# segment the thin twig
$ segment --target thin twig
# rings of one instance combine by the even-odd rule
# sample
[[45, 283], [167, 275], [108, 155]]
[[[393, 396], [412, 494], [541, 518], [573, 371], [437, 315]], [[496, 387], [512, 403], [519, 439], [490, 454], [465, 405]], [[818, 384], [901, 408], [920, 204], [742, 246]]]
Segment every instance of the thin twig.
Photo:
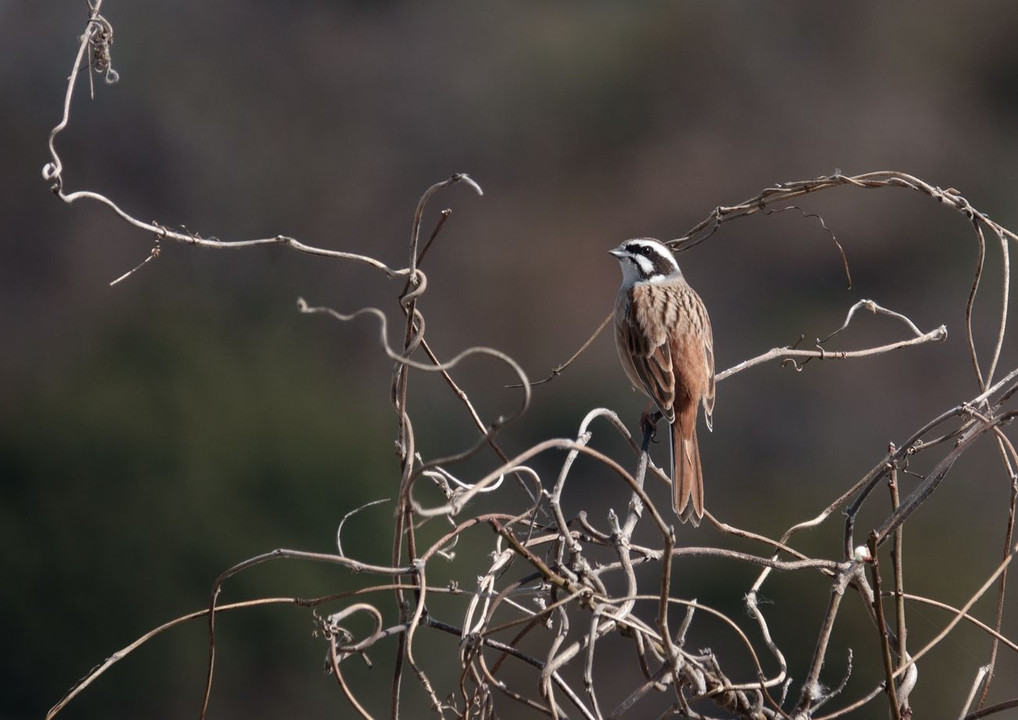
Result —
[[[277, 549], [224, 570], [213, 584], [208, 607], [151, 630], [89, 673], [46, 716], [50, 720], [117, 661], [162, 632], [199, 617], [208, 621], [208, 663], [201, 715], [207, 714], [216, 655], [216, 618], [223, 611], [277, 603], [315, 609], [326, 602], [349, 602], [318, 625], [328, 644], [328, 660], [341, 693], [362, 718], [371, 716], [340, 670], [343, 663], [391, 638], [397, 646], [389, 700], [390, 716], [410, 713], [401, 703], [403, 673], [409, 667], [437, 716], [494, 717], [504, 698], [551, 718], [574, 712], [591, 720], [602, 718], [594, 667], [602, 668], [607, 636], [629, 641], [644, 678], [608, 716], [618, 718], [654, 689], [673, 693], [671, 711], [702, 718], [699, 703], [709, 700], [725, 715], [769, 719], [791, 717], [783, 708], [790, 685], [786, 652], [772, 636], [761, 606], [765, 585], [798, 570], [830, 586], [831, 596], [816, 637], [796, 713], [814, 716], [846, 687], [853, 662], [833, 692], [820, 683], [847, 587], [854, 588], [876, 618], [886, 682], [825, 716], [841, 717], [888, 693], [895, 718], [907, 714], [918, 662], [964, 619], [990, 636], [990, 662], [976, 675], [964, 711], [970, 720], [1009, 708], [1018, 700], [985, 707], [999, 646], [1018, 651], [1018, 644], [1001, 634], [1018, 496], [1018, 455], [1002, 428], [1017, 415], [1018, 367], [995, 381], [1004, 345], [1009, 303], [1009, 243], [1018, 237], [977, 210], [954, 189], [942, 189], [901, 171], [832, 175], [768, 187], [741, 204], [719, 207], [672, 244], [685, 251], [707, 240], [732, 219], [794, 210], [819, 222], [836, 246], [851, 287], [846, 250], [823, 218], [797, 204], [806, 195], [839, 187], [858, 189], [902, 188], [921, 194], [965, 217], [978, 244], [979, 255], [965, 309], [967, 351], [980, 394], [933, 418], [815, 516], [781, 523], [788, 528], [778, 540], [707, 517], [729, 546], [676, 542], [671, 511], [662, 512], [645, 485], [647, 473], [668, 480], [647, 455], [613, 412], [599, 407], [585, 415], [574, 438], [545, 438], [510, 454], [495, 439], [530, 408], [531, 388], [562, 375], [612, 321], [610, 315], [567, 361], [533, 384], [509, 353], [473, 346], [444, 361], [429, 343], [421, 301], [429, 282], [420, 268], [451, 214], [443, 209], [428, 240], [420, 246], [422, 223], [429, 200], [437, 191], [459, 182], [482, 194], [472, 178], [460, 173], [427, 188], [415, 208], [403, 269], [373, 257], [311, 246], [286, 235], [226, 242], [215, 237], [137, 219], [113, 199], [90, 190], [65, 191], [65, 171], [55, 143], [70, 123], [73, 91], [82, 71], [116, 81], [109, 56], [114, 27], [99, 13], [103, 0], [92, 0], [64, 97], [63, 116], [48, 136], [49, 158], [42, 175], [63, 203], [96, 202], [156, 242], [146, 258], [111, 284], [115, 285], [151, 264], [165, 240], [196, 248], [242, 250], [280, 246], [302, 253], [354, 263], [406, 281], [397, 303], [404, 323], [401, 343], [389, 344], [385, 312], [371, 307], [346, 315], [299, 301], [299, 310], [347, 321], [369, 314], [379, 322], [380, 347], [393, 366], [389, 400], [396, 417], [399, 469], [390, 566], [362, 563], [345, 555], [340, 538], [346, 520], [372, 502], [343, 515], [336, 529], [337, 555]], [[960, 609], [904, 592], [902, 534], [961, 457], [987, 432], [993, 433], [1012, 490], [1002, 559], [993, 573]], [[808, 348], [778, 347], [717, 374], [717, 381], [774, 359], [800, 370], [810, 361], [869, 357], [946, 339], [945, 326], [923, 333], [908, 316], [863, 299], [849, 308], [842, 326]], [[378, 576], [370, 586], [312, 599], [264, 598], [226, 605], [217, 604], [227, 579], [274, 559], [326, 563], [347, 573]], [[472, 446], [437, 459], [419, 446], [410, 405], [410, 376], [414, 371], [437, 372], [477, 431]], [[744, 598], [752, 633], [729, 614], [685, 597], [685, 561], [691, 558], [761, 570]], [[479, 409], [487, 405], [469, 396], [451, 374], [460, 362], [480, 356], [510, 368], [520, 394], [513, 412], [487, 420]], [[977, 296], [986, 267], [987, 232], [1000, 241], [1003, 282], [988, 365], [981, 367], [975, 339]], [[721, 656], [688, 647], [704, 630], [704, 618], [717, 618], [746, 650], [754, 675], [740, 683], [727, 678]], [[862, 310], [888, 316], [903, 325], [907, 337], [884, 346], [830, 350], [827, 343], [850, 326]], [[606, 520], [566, 512], [576, 498], [584, 499], [588, 470], [622, 482], [627, 506], [608, 508]], [[906, 600], [943, 608], [954, 616], [937, 636], [913, 656], [907, 651]], [[848, 517], [836, 559], [792, 545], [798, 533], [819, 528], [841, 507]], [[443, 585], [433, 565], [478, 536], [491, 552], [477, 573], [472, 566]], [[885, 476], [891, 484], [892, 500], [869, 532], [869, 548], [854, 548], [855, 524], [864, 503]], [[459, 642], [455, 688], [447, 696], [426, 636], [436, 631], [453, 634]], [[893, 538], [895, 646], [884, 617], [877, 550]], [[912, 491], [899, 498], [897, 480], [915, 454], [941, 452], [941, 457]], [[533, 676], [532, 696], [506, 683], [503, 664], [514, 660]], [[996, 584], [996, 617], [992, 627], [969, 613], [974, 604]], [[444, 504], [426, 508], [413, 493], [422, 476], [444, 493]], [[511, 472], [525, 493], [525, 507], [507, 507], [501, 480]], [[502, 464], [485, 473], [468, 464], [487, 446]], [[566, 453], [554, 476], [532, 459], [552, 450]], [[447, 609], [436, 597], [445, 597], [463, 622], [458, 627], [436, 616]], [[356, 636], [340, 624], [354, 615], [370, 629]], [[603, 448], [604, 435], [621, 444], [620, 459]], [[684, 607], [684, 619], [673, 630], [669, 616]], [[777, 668], [766, 674], [760, 657], [769, 654]], [[386, 610], [381, 597], [395, 595], [398, 607]], [[595, 420], [607, 420], [608, 432], [595, 432]], [[482, 511], [474, 506], [481, 498], [497, 505]], [[862, 571], [872, 562], [872, 589]], [[509, 643], [495, 637], [512, 632]]]
[[873, 589], [873, 606], [876, 616], [876, 623], [881, 646], [886, 680], [885, 690], [887, 694], [891, 708], [891, 713], [895, 720], [901, 720], [901, 710], [893, 677], [894, 668], [891, 653], [886, 621], [884, 616], [877, 548], [878, 535], [874, 532], [868, 537], [868, 544], [870, 555], [870, 566]]

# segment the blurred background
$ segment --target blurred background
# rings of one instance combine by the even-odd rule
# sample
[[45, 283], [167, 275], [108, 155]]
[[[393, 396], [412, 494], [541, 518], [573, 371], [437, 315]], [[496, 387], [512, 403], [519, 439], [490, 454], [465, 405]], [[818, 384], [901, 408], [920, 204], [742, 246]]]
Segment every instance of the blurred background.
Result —
[[[229, 240], [287, 234], [317, 246], [368, 254], [402, 267], [415, 203], [429, 184], [466, 171], [486, 190], [483, 198], [458, 185], [434, 197], [424, 224], [428, 233], [442, 207], [454, 211], [424, 263], [430, 286], [421, 304], [432, 345], [443, 358], [480, 343], [508, 352], [536, 379], [569, 357], [611, 310], [620, 274], [607, 250], [629, 236], [679, 237], [718, 205], [734, 204], [775, 183], [842, 171], [901, 170], [960, 192], [999, 223], [1018, 229], [1018, 6], [1014, 2], [812, 3], [274, 2], [106, 1], [118, 85], [78, 85], [69, 129], [58, 138], [67, 190], [102, 191], [136, 217]], [[391, 497], [398, 481], [388, 361], [379, 350], [376, 324], [366, 319], [347, 324], [297, 314], [296, 298], [346, 311], [375, 304], [396, 319], [401, 284], [365, 267], [274, 249], [211, 251], [163, 243], [161, 257], [112, 289], [108, 284], [147, 256], [152, 241], [97, 204], [58, 202], [39, 176], [88, 10], [84, 1], [0, 2], [3, 44], [0, 191], [0, 540], [2, 544], [0, 718], [38, 718], [95, 664], [165, 620], [205, 606], [215, 576], [237, 561], [279, 547], [329, 552], [341, 516], [369, 500]], [[850, 363], [811, 363], [802, 374], [770, 363], [719, 384], [713, 434], [700, 432], [708, 508], [725, 521], [771, 535], [818, 512], [929, 418], [978, 393], [964, 341], [964, 312], [978, 250], [965, 219], [909, 191], [839, 189], [802, 201], [804, 210], [820, 213], [847, 251], [854, 285], [847, 289], [840, 256], [819, 221], [791, 212], [733, 222], [679, 261], [711, 311], [719, 370], [777, 346], [828, 335], [861, 297], [906, 314], [924, 331], [946, 323], [948, 342]], [[325, 650], [307, 610], [276, 607], [223, 616], [212, 710], [215, 717], [344, 716], [350, 711], [322, 669]], [[999, 562], [1009, 485], [990, 443], [964, 458], [908, 531], [906, 584], [913, 590], [961, 605]], [[116, 667], [66, 710], [64, 717], [181, 717], [198, 713], [206, 656], [204, 624], [197, 622], [162, 636]], [[571, 435], [591, 407], [611, 406], [634, 428], [645, 400], [630, 392], [606, 333], [556, 381], [536, 389], [532, 411], [502, 439], [511, 453], [545, 437]], [[989, 641], [964, 627], [931, 654], [914, 701], [921, 717], [960, 710]], [[775, 635], [790, 648], [790, 675], [801, 681], [827, 598], [827, 585], [813, 577], [777, 582], [767, 597]], [[334, 568], [283, 563], [252, 570], [229, 582], [221, 600], [333, 593], [369, 582]], [[464, 448], [474, 437], [456, 402], [434, 378], [419, 378], [411, 388], [421, 452], [430, 458]], [[823, 681], [838, 684], [851, 646], [858, 660], [848, 694], [873, 687], [875, 635], [854, 596]], [[754, 573], [691, 562], [683, 567], [683, 592], [736, 614]], [[352, 519], [343, 533], [347, 552], [369, 562], [388, 562], [392, 505], [382, 505]], [[489, 419], [516, 406], [508, 372], [476, 359], [459, 376]], [[989, 355], [1001, 285], [999, 248], [991, 244], [975, 329], [983, 358]], [[591, 466], [591, 488], [573, 488], [568, 511], [586, 508], [597, 525], [626, 495]], [[844, 349], [902, 338], [902, 328], [885, 318], [866, 317], [833, 344]], [[802, 539], [807, 551], [837, 557], [841, 523]], [[930, 638], [947, 619], [941, 611], [919, 608], [915, 639]], [[1018, 664], [1004, 652], [992, 701], [1007, 698]], [[604, 692], [625, 697], [631, 677], [605, 664]], [[388, 684], [389, 662], [378, 654], [359, 682]], [[682, 528], [680, 543], [722, 542], [711, 530]], [[1015, 367], [1015, 344], [1007, 340], [1000, 368]], [[988, 621], [994, 605], [989, 597], [975, 607]], [[440, 640], [433, 651], [455, 653], [455, 640]], [[1012, 600], [1004, 631], [1018, 633]], [[528, 716], [506, 701], [505, 717]]]

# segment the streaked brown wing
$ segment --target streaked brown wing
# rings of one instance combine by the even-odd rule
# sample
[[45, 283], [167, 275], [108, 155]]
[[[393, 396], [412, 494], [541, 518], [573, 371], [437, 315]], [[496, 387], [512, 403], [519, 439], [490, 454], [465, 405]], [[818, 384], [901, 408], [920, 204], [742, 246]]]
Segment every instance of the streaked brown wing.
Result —
[[644, 392], [652, 399], [669, 423], [674, 423], [675, 381], [671, 351], [667, 341], [652, 348], [646, 334], [633, 322], [619, 324], [618, 331], [631, 360], [633, 368], [643, 387]]
[[715, 396], [715, 365], [713, 349], [713, 336], [709, 316], [700, 300], [699, 308], [705, 330], [704, 334], [704, 350], [706, 361], [708, 384], [703, 397], [703, 405], [708, 429], [712, 429], [712, 418]]

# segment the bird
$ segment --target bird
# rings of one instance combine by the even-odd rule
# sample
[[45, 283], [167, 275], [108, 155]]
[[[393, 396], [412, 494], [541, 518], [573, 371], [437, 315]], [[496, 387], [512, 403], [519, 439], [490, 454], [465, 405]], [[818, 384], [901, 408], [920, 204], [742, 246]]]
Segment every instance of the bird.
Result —
[[709, 315], [700, 297], [687, 283], [671, 250], [662, 242], [649, 238], [638, 238], [625, 241], [609, 252], [621, 263], [622, 279], [615, 304], [614, 317], [616, 347], [622, 367], [633, 386], [646, 394], [670, 425], [669, 441], [674, 510], [682, 521], [690, 520], [697, 526], [704, 514], [704, 491], [696, 428], [699, 406], [703, 405], [707, 426], [711, 430], [715, 393], [713, 338]]

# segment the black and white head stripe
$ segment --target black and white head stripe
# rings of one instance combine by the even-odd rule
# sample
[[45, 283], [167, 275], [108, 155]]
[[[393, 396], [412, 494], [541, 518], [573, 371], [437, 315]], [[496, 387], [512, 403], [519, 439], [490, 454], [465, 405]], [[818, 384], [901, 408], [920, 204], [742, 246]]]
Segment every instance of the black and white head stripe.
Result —
[[612, 252], [623, 263], [623, 272], [628, 275], [626, 265], [630, 266], [635, 275], [632, 279], [645, 281], [649, 280], [662, 279], [680, 274], [680, 270], [672, 252], [661, 242], [648, 238], [627, 240]]

